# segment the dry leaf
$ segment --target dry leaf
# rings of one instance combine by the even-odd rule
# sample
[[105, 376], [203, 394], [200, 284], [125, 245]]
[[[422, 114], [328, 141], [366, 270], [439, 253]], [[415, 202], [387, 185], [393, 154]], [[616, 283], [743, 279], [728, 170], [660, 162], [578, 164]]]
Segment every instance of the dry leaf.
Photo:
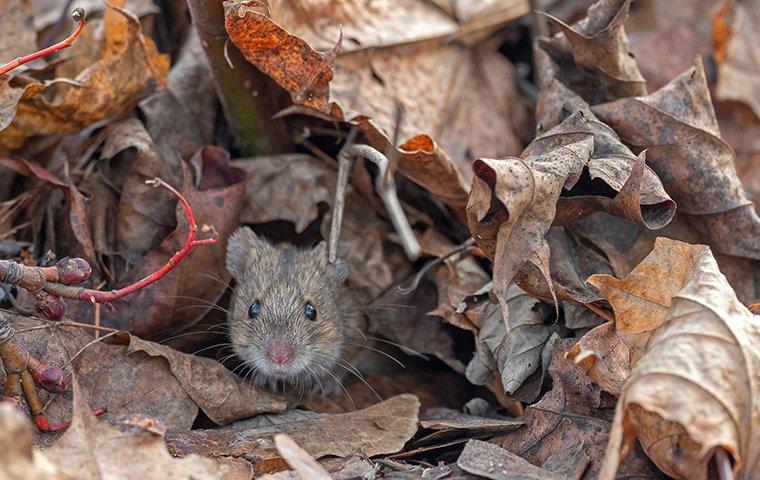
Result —
[[332, 415], [274, 426], [247, 430], [196, 430], [167, 436], [167, 441], [170, 449], [174, 454], [183, 455], [195, 452], [207, 456], [242, 456], [257, 461], [277, 458], [272, 439], [274, 433], [284, 433], [290, 436], [310, 454], [316, 458], [331, 455], [344, 457], [359, 451], [368, 456], [398, 452], [416, 431], [420, 401], [413, 395], [406, 394], [395, 397], [363, 410], [342, 414]]
[[319, 463], [302, 448], [289, 436], [285, 434], [279, 434], [274, 436], [274, 443], [278, 452], [288, 463], [294, 470], [300, 474], [302, 478], [312, 480], [331, 480], [330, 476]]
[[[104, 48], [98, 61], [83, 70], [74, 79], [64, 81], [60, 80], [45, 84], [27, 78], [23, 87], [13, 80], [3, 79], [0, 86], [0, 150], [11, 150], [20, 147], [24, 140], [32, 136], [70, 133], [79, 131], [98, 121], [112, 118], [133, 106], [148, 90], [165, 84], [169, 63], [167, 56], [158, 53], [151, 39], [140, 34], [140, 24], [138, 19], [125, 11], [114, 7], [104, 23], [105, 47], [112, 45], [112, 49]], [[121, 49], [115, 50], [117, 44]]]
[[65, 476], [59, 473], [53, 464], [35, 447], [34, 437], [29, 420], [11, 404], [3, 402], [0, 405], [0, 478], [7, 480], [68, 480]]
[[303, 232], [305, 228], [320, 216], [319, 204], [332, 205], [334, 200], [337, 177], [337, 171], [329, 166], [323, 161], [311, 156], [302, 154], [288, 154], [286, 155], [266, 156], [233, 160], [233, 165], [246, 171], [249, 176], [246, 185], [246, 202], [241, 214], [241, 223], [262, 223], [278, 220], [285, 220], [294, 223], [297, 234]]
[[[556, 57], [572, 57], [577, 71], [572, 73], [586, 78], [590, 77], [596, 84], [594, 90], [594, 98], [588, 99], [591, 103], [598, 103], [597, 98], [601, 101], [646, 94], [646, 85], [630, 49], [623, 23], [627, 18], [631, 0], [600, 0], [589, 7], [586, 17], [571, 26], [550, 15], [546, 16], [561, 29], [562, 33], [556, 35], [549, 41], [544, 41], [544, 46]], [[568, 64], [563, 73], [569, 77], [571, 68]]]
[[0, 19], [2, 19], [0, 26], [0, 65], [33, 52], [36, 48], [36, 31], [33, 24], [34, 13], [32, 3], [28, 0], [5, 0], [0, 5]]
[[650, 337], [645, 353], [634, 367], [620, 397], [600, 479], [614, 479], [622, 446], [628, 449], [636, 436], [650, 458], [667, 474], [676, 478], [707, 479], [707, 465], [716, 448], [724, 448], [733, 457], [734, 473], [741, 479], [753, 478], [758, 468], [760, 443], [753, 429], [760, 411], [757, 376], [760, 365], [760, 319], [739, 302], [711, 254], [706, 253], [697, 257], [682, 289], [673, 296], [668, 314], [663, 323]]
[[697, 57], [694, 67], [686, 71], [663, 88], [647, 96], [624, 99], [594, 107], [593, 112], [618, 132], [626, 143], [647, 150], [648, 163], [663, 181], [664, 186], [677, 202], [680, 213], [684, 214], [715, 252], [735, 256], [760, 259], [760, 220], [745, 193], [734, 166], [732, 149], [721, 139], [701, 60]]
[[191, 455], [181, 459], [173, 458], [167, 450], [162, 436], [154, 431], [137, 427], [120, 429], [109, 425], [93, 415], [83, 398], [76, 381], [72, 383], [74, 390], [73, 424], [54, 445], [45, 451], [45, 456], [49, 459], [65, 474], [71, 477], [84, 480], [105, 478], [118, 479], [142, 478], [147, 479], [171, 478], [193, 480], [212, 480], [230, 478], [231, 467], [196, 455]]
[[633, 367], [643, 354], [649, 337], [665, 320], [669, 312], [673, 295], [681, 289], [698, 261], [701, 257], [710, 255], [708, 246], [693, 245], [666, 238], [657, 238], [653, 251], [623, 280], [607, 275], [593, 275], [587, 281], [599, 289], [612, 306], [615, 313], [615, 321], [606, 323], [590, 331], [568, 351], [568, 357], [581, 365], [600, 387], [615, 395], [619, 395]]
[[484, 22], [461, 23], [433, 5], [417, 0], [406, 0], [392, 8], [382, 8], [365, 0], [353, 0], [349, 2], [324, 2], [318, 5], [307, 2], [270, 2], [268, 9], [262, 3], [226, 1], [226, 28], [232, 41], [250, 61], [288, 91], [295, 103], [360, 125], [373, 146], [385, 152], [395, 127], [395, 105], [400, 104], [406, 111], [400, 128], [399, 171], [451, 206], [461, 209], [465, 203], [470, 162], [477, 156], [515, 154], [517, 147], [510, 120], [518, 102], [511, 67], [490, 44], [470, 45], [448, 41], [461, 33], [484, 34], [523, 11], [527, 2], [507, 1]]
[[128, 355], [137, 352], [144, 352], [153, 357], [162, 357], [168, 361], [171, 371], [187, 393], [211, 420], [220, 425], [225, 425], [239, 419], [246, 418], [265, 412], [282, 412], [286, 406], [283, 399], [271, 393], [259, 390], [253, 385], [230, 371], [213, 359], [182, 353], [165, 346], [130, 336]]
[[754, 0], [743, 1], [731, 0], [725, 0], [714, 18], [715, 29], [721, 28], [718, 22], [722, 23], [728, 34], [725, 45], [716, 45], [716, 59], [718, 63], [718, 76], [715, 94], [718, 99], [740, 101], [750, 106], [758, 118], [760, 118], [760, 79], [760, 29], [760, 3]]
[[[583, 444], [582, 451], [585, 455], [574, 456], [575, 460], [584, 463], [590, 461], [581, 478], [585, 480], [597, 479], [608, 438], [613, 412], [612, 407], [603, 404], [599, 389], [575, 362], [565, 359], [565, 352], [573, 344], [573, 339], [561, 339], [556, 342], [549, 369], [552, 379], [552, 389], [537, 404], [527, 407], [523, 419], [525, 425], [505, 435], [490, 440], [535, 465], [551, 464], [551, 458], [561, 453], [572, 451], [579, 443]], [[619, 473], [623, 477], [646, 479], [659, 479], [663, 478], [637, 446], [625, 461]]]
[[561, 480], [563, 477], [533, 465], [514, 454], [494, 444], [477, 440], [469, 440], [457, 461], [457, 465], [465, 471], [493, 480]]

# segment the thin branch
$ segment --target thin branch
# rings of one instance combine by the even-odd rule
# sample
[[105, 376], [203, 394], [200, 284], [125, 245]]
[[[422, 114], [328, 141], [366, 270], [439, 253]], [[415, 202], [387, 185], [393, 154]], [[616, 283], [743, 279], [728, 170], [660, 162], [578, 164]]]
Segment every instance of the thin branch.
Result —
[[66, 48], [70, 47], [79, 36], [83, 29], [86, 23], [85, 16], [85, 11], [82, 7], [74, 9], [72, 13], [73, 20], [79, 22], [73, 33], [68, 37], [60, 42], [33, 53], [16, 59], [4, 65], [0, 66], [0, 75], [7, 73], [20, 66], [43, 57], [49, 55]]
[[333, 264], [337, 259], [337, 251], [342, 221], [349, 175], [354, 163], [354, 158], [346, 152], [353, 145], [358, 134], [358, 130], [355, 126], [350, 132], [346, 142], [338, 154], [338, 178], [336, 186], [335, 200], [334, 200], [328, 251], [328, 261]]
[[188, 236], [183, 247], [172, 256], [166, 264], [156, 271], [136, 282], [117, 290], [103, 291], [72, 286], [89, 278], [91, 271], [89, 264], [82, 258], [64, 258], [53, 267], [28, 267], [9, 260], [0, 260], [0, 282], [18, 286], [27, 290], [36, 296], [36, 307], [51, 319], [61, 319], [65, 311], [65, 305], [60, 299], [65, 298], [104, 304], [112, 308], [111, 303], [143, 288], [159, 280], [180, 263], [195, 247], [213, 244], [218, 241], [218, 236], [213, 227], [204, 225], [203, 230], [211, 232], [212, 237], [196, 240], [198, 230], [193, 211], [185, 197], [173, 187], [159, 178], [145, 182], [156, 187], [163, 187], [177, 197], [185, 212], [189, 226]]

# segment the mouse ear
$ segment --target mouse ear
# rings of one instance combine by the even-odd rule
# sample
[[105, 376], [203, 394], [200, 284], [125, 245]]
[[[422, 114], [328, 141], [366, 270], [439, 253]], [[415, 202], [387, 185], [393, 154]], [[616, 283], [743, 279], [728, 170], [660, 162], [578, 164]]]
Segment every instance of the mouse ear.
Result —
[[327, 245], [325, 241], [321, 241], [320, 243], [311, 250], [311, 253], [316, 260], [318, 261], [321, 266], [325, 266], [329, 264], [328, 259]]
[[248, 227], [240, 227], [229, 237], [227, 245], [226, 266], [231, 275], [237, 280], [242, 279], [246, 272], [258, 262], [262, 256], [268, 253], [272, 247], [266, 240], [259, 239], [253, 231]]

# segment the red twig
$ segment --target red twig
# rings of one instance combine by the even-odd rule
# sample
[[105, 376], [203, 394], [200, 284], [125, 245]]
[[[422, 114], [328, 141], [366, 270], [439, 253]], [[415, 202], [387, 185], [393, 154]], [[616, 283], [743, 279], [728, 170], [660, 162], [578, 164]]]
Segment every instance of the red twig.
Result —
[[184, 196], [174, 188], [159, 178], [156, 178], [145, 182], [157, 186], [161, 186], [175, 195], [184, 208], [189, 225], [189, 230], [186, 242], [180, 250], [175, 253], [163, 267], [140, 280], [119, 290], [101, 291], [82, 288], [78, 296], [80, 300], [106, 304], [124, 297], [155, 282], [164, 276], [176, 266], [192, 249], [198, 246], [214, 244], [218, 239], [217, 235], [201, 240], [196, 240], [197, 230], [198, 230], [192, 209]]
[[166, 264], [153, 273], [134, 283], [117, 290], [103, 291], [72, 286], [89, 278], [91, 271], [89, 264], [82, 258], [64, 258], [52, 267], [29, 267], [7, 260], [0, 260], [0, 283], [7, 283], [17, 285], [35, 294], [37, 308], [51, 319], [60, 319], [66, 310], [61, 298], [73, 299], [104, 304], [110, 307], [112, 302], [137, 291], [159, 280], [175, 267], [196, 246], [214, 244], [219, 238], [212, 227], [204, 225], [203, 230], [213, 232], [210, 238], [195, 240], [198, 229], [192, 209], [185, 197], [174, 188], [159, 178], [145, 181], [157, 187], [161, 186], [177, 197], [185, 212], [189, 226], [188, 236], [183, 247], [172, 256]]
[[0, 66], [0, 75], [7, 73], [21, 65], [25, 64], [71, 46], [76, 39], [78, 38], [84, 27], [86, 22], [85, 17], [85, 11], [82, 7], [74, 9], [72, 13], [73, 20], [79, 22], [73, 33], [68, 37], [60, 42], [28, 55], [19, 58]]

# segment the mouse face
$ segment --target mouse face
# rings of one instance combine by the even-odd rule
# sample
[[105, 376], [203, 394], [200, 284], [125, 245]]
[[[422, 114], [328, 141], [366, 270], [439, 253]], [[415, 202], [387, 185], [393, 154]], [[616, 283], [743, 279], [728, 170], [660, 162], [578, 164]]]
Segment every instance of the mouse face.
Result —
[[233, 293], [228, 321], [230, 341], [236, 353], [250, 370], [255, 381], [275, 387], [278, 381], [308, 388], [328, 377], [341, 355], [349, 319], [340, 300], [347, 269], [344, 263], [328, 264], [324, 243], [313, 249], [298, 249], [291, 247], [277, 247], [257, 237], [251, 229], [245, 227], [238, 230], [229, 238], [227, 250], [227, 268], [237, 283]]

